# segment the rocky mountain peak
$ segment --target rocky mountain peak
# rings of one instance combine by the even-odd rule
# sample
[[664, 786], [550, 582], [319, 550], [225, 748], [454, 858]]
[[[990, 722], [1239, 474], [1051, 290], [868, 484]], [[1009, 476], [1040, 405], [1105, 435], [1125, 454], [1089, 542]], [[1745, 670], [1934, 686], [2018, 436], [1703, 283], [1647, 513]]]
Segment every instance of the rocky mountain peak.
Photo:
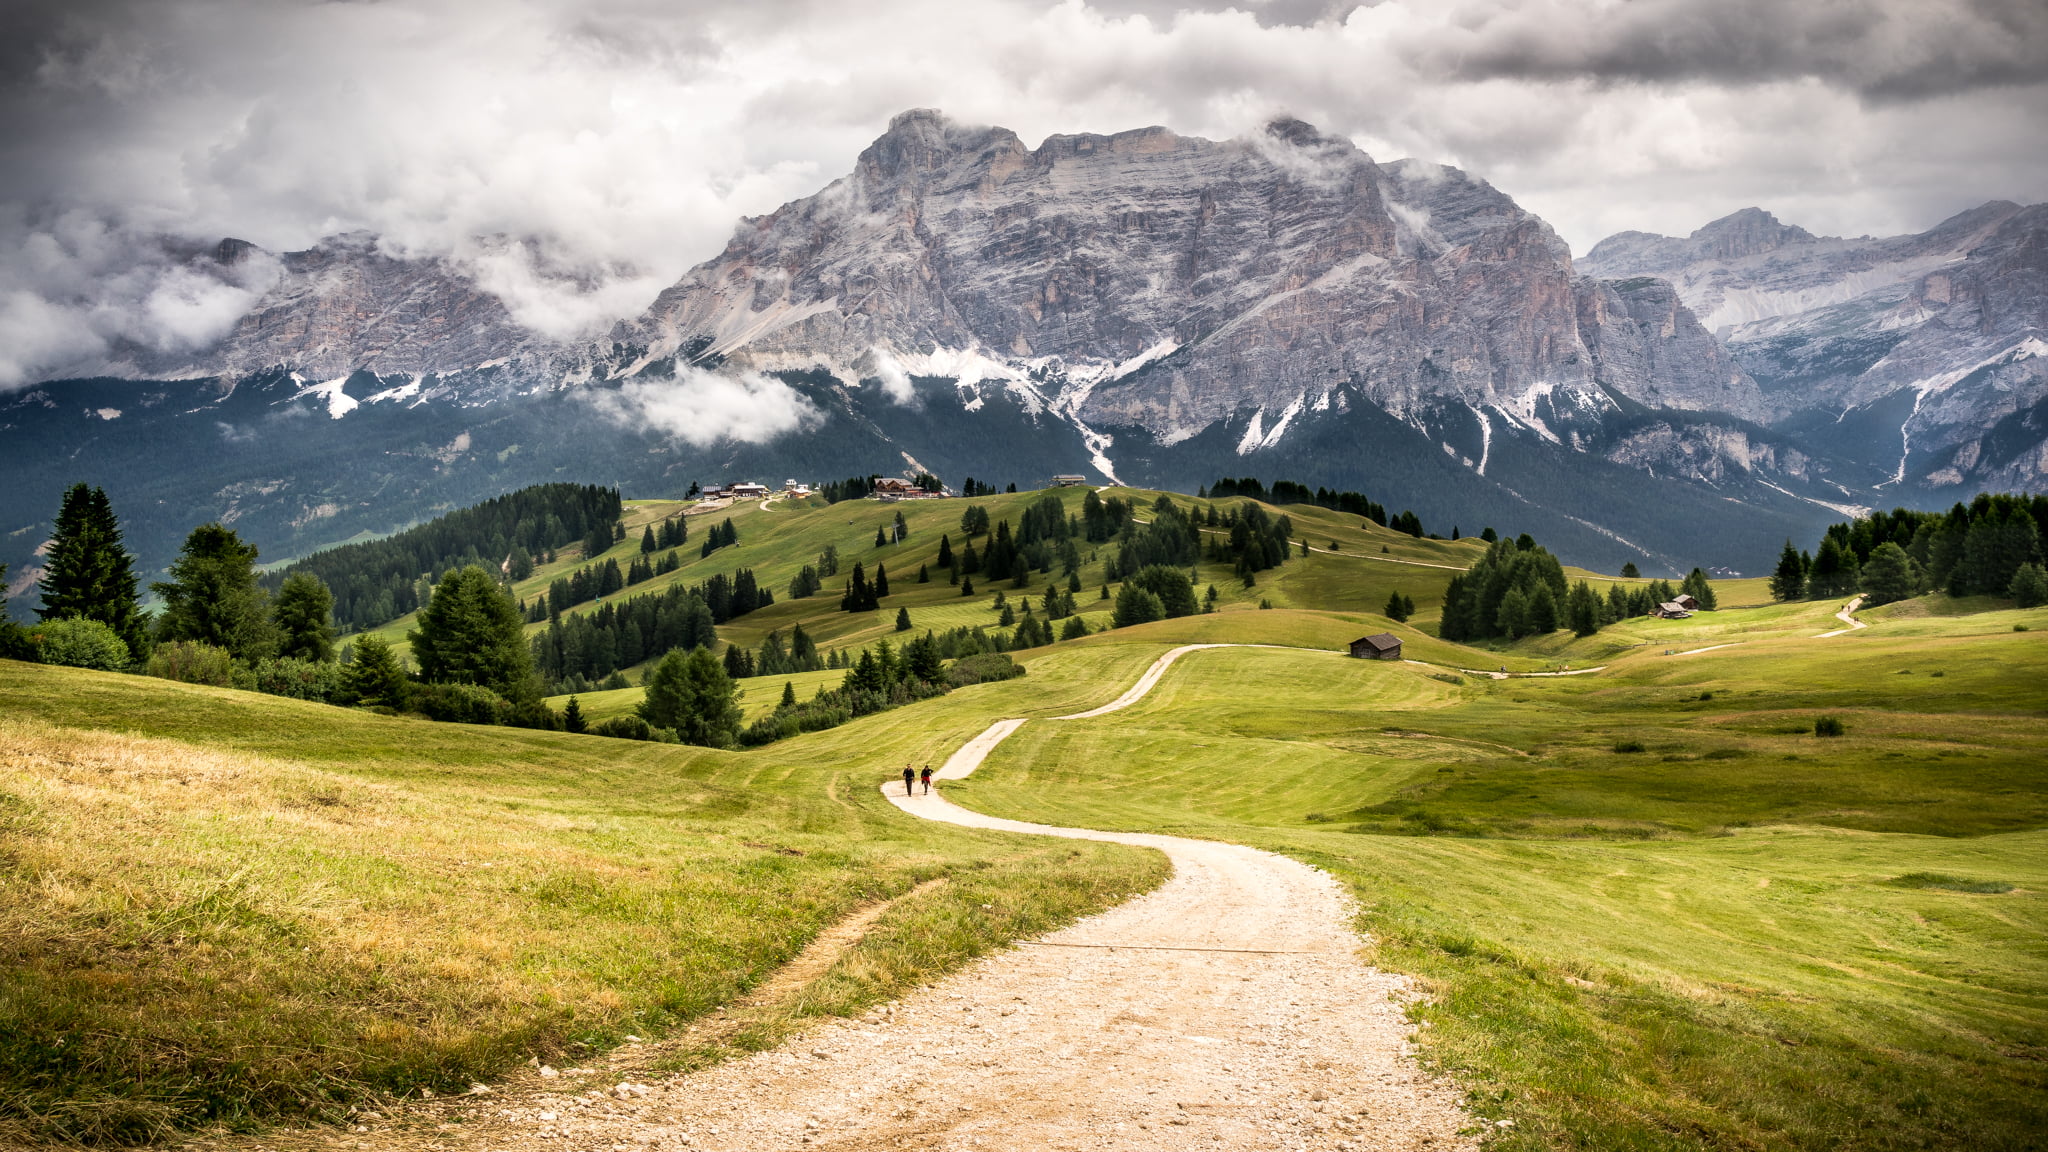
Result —
[[1691, 233], [1689, 238], [1699, 244], [1701, 255], [1709, 258], [1733, 259], [1775, 250], [1791, 244], [1810, 242], [1816, 238], [1802, 227], [1783, 225], [1772, 213], [1756, 207], [1748, 207], [1709, 223]]

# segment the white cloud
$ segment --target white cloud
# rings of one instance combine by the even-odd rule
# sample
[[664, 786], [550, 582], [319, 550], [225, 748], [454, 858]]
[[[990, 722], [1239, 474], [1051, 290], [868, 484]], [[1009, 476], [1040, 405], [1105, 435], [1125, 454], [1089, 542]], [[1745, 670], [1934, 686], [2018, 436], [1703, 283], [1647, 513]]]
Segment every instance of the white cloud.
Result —
[[786, 383], [753, 371], [727, 375], [684, 365], [674, 379], [630, 379], [616, 391], [593, 391], [592, 400], [606, 415], [624, 425], [647, 428], [700, 448], [726, 440], [761, 444], [781, 435], [814, 427], [825, 419], [824, 414]]
[[1989, 198], [2048, 199], [2048, 156], [2037, 145], [2048, 111], [2048, 40], [2039, 0], [1632, 0], [1388, 0], [1368, 6], [1324, 0], [416, 0], [403, 4], [290, 0], [13, 0], [0, 78], [0, 383], [128, 342], [160, 350], [208, 340], [250, 285], [187, 279], [149, 238], [168, 233], [198, 245], [232, 234], [284, 252], [340, 231], [370, 229], [394, 252], [446, 256], [469, 265], [520, 321], [557, 338], [586, 334], [639, 310], [690, 266], [715, 254], [738, 220], [824, 187], [904, 107], [939, 107], [960, 121], [1007, 125], [1025, 138], [1163, 124], [1186, 135], [1236, 136], [1281, 110], [1355, 141], [1382, 161], [1410, 155], [1463, 166], [1543, 215], [1580, 251], [1622, 227], [1680, 233], [1749, 203], [1822, 233], [1913, 231]]

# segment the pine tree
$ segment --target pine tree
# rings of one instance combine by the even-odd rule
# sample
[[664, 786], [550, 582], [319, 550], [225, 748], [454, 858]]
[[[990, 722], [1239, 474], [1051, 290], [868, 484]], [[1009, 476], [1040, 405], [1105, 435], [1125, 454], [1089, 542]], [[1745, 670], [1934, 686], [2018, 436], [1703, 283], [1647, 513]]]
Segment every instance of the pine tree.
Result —
[[513, 598], [481, 567], [472, 565], [449, 574], [437, 585], [427, 606], [418, 616], [418, 626], [407, 635], [423, 678], [431, 683], [459, 683], [489, 687], [510, 698], [518, 694], [533, 669], [531, 650], [524, 638], [524, 624]]
[[876, 532], [874, 547], [879, 548], [888, 546], [889, 542], [884, 527], [878, 525]]
[[1517, 640], [1530, 631], [1529, 595], [1518, 586], [1508, 590], [1501, 598], [1496, 617], [1495, 632]]
[[797, 703], [793, 682], [786, 680], [778, 708], [785, 709], [794, 707]]
[[[274, 638], [264, 594], [254, 573], [258, 549], [243, 543], [235, 532], [215, 522], [193, 529], [169, 570], [171, 581], [152, 584], [151, 589], [166, 603], [159, 625], [159, 638], [168, 641], [193, 641], [226, 649], [239, 659], [254, 661], [270, 654]], [[510, 610], [523, 627], [515, 605]]]
[[887, 575], [885, 566], [878, 563], [872, 585], [874, 598], [878, 598], [890, 595]]
[[1543, 635], [1556, 631], [1560, 622], [1557, 600], [1548, 583], [1536, 582], [1529, 594], [1529, 628], [1534, 634]]
[[1601, 600], [1586, 581], [1582, 580], [1574, 585], [1568, 597], [1566, 615], [1568, 624], [1577, 636], [1584, 637], [1596, 634], [1601, 626]]
[[576, 696], [571, 696], [564, 709], [562, 717], [564, 731], [574, 734], [580, 734], [588, 732], [588, 724]]
[[45, 621], [72, 618], [94, 619], [109, 625], [138, 658], [147, 652], [148, 638], [138, 600], [132, 556], [125, 551], [118, 522], [102, 489], [75, 483], [64, 495], [49, 543], [40, 588], [42, 603], [37, 615]]
[[2034, 608], [2048, 603], [2048, 571], [2039, 563], [2025, 563], [2017, 568], [2007, 590], [2007, 595], [2013, 599], [2018, 608]]
[[955, 564], [948, 534], [942, 534], [935, 562], [938, 567], [950, 569]]
[[659, 546], [654, 527], [650, 525], [644, 530], [639, 550], [644, 555], [657, 551]]
[[646, 696], [639, 708], [639, 716], [655, 727], [673, 729], [683, 744], [726, 748], [736, 741], [742, 715], [736, 701], [738, 690], [721, 664], [706, 648], [694, 648], [686, 655], [678, 649], [666, 654], [648, 678]]
[[[1637, 566], [1632, 560], [1624, 564], [1620, 573], [1621, 577], [1625, 579], [1636, 579], [1640, 578], [1640, 572]], [[1788, 540], [1788, 548], [1791, 542]]]
[[971, 578], [963, 576], [960, 582], [960, 594], [964, 597], [971, 597], [975, 595], [975, 590]]
[[333, 597], [325, 583], [312, 573], [301, 571], [287, 576], [278, 592], [272, 611], [272, 618], [279, 638], [278, 653], [283, 656], [322, 662], [333, 660], [335, 631], [332, 621]]
[[930, 577], [927, 566], [921, 563], [919, 569], [916, 582], [920, 584], [930, 583]]
[[1872, 607], [1909, 598], [1916, 594], [1921, 577], [1916, 564], [1898, 543], [1888, 541], [1872, 551], [1869, 561], [1861, 567], [1859, 584], [1865, 598], [1865, 606]]
[[1403, 596], [1399, 590], [1391, 592], [1383, 614], [1395, 622], [1404, 622], [1409, 618]]
[[366, 635], [357, 639], [352, 646], [352, 661], [344, 668], [343, 685], [364, 704], [381, 705], [397, 708], [403, 706], [409, 687], [404, 667], [386, 642], [374, 635]]
[[1117, 594], [1111, 625], [1119, 628], [1159, 620], [1165, 618], [1165, 609], [1157, 596], [1131, 583], [1125, 583]]
[[1707, 575], [1700, 567], [1694, 567], [1682, 583], [1680, 591], [1693, 597], [1700, 609], [1710, 611], [1717, 609], [1717, 598]]
[[[1782, 602], [1800, 599], [1804, 593], [1806, 585], [1805, 568], [1800, 555], [1788, 538], [1769, 583], [1770, 591], [1775, 599]], [[1633, 564], [1624, 567], [1625, 576]]]
[[893, 541], [899, 543], [907, 539], [909, 534], [907, 522], [900, 508], [894, 515], [893, 524]]

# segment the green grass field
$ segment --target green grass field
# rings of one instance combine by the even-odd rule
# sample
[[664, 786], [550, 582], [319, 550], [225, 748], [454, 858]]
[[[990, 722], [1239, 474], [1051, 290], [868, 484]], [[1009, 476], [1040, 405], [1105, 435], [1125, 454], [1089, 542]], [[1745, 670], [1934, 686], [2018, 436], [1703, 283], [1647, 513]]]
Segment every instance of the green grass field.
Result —
[[[661, 1032], [742, 994], [842, 914], [940, 875], [953, 881], [894, 910], [802, 1003], [803, 1013], [852, 1011], [1021, 934], [1039, 932], [1158, 882], [1164, 861], [1144, 851], [941, 829], [901, 817], [874, 789], [902, 760], [940, 755], [981, 727], [988, 689], [1057, 702], [1085, 696], [1023, 681], [964, 690], [922, 709], [916, 726], [884, 716], [790, 743], [772, 757], [380, 716], [227, 690], [0, 661], [0, 1136], [116, 1144], [163, 1137], [176, 1128], [300, 1115], [332, 1117], [370, 1092], [458, 1091], [529, 1059], [607, 1047], [626, 1032]], [[773, 1043], [774, 1030], [740, 1037], [748, 1045]]]
[[[2048, 611], [1932, 596], [1865, 612], [1870, 629], [1825, 639], [1840, 603], [1771, 604], [1761, 580], [1716, 582], [1723, 611], [1470, 648], [1432, 636], [1443, 584], [1482, 544], [1415, 539], [1316, 508], [1286, 508], [1314, 548], [1246, 588], [1211, 564], [1222, 610], [1018, 653], [1030, 673], [742, 753], [433, 723], [139, 678], [0, 662], [0, 1136], [119, 1143], [199, 1125], [324, 1115], [371, 1092], [458, 1089], [523, 1062], [671, 1029], [755, 985], [837, 917], [941, 875], [952, 881], [895, 907], [796, 1013], [848, 1012], [1013, 939], [1101, 908], [1162, 878], [1152, 853], [924, 825], [889, 808], [874, 787], [906, 764], [936, 764], [997, 717], [1053, 717], [1111, 700], [1168, 648], [1193, 641], [1284, 645], [1190, 654], [1141, 705], [1087, 722], [1029, 724], [951, 794], [971, 807], [1030, 820], [1230, 839], [1295, 855], [1351, 883], [1378, 962], [1422, 982], [1420, 1050], [1471, 1090], [1475, 1110], [1518, 1123], [1488, 1135], [1488, 1147], [1616, 1149], [2028, 1148], [2048, 1126], [2048, 642]], [[840, 613], [837, 588], [733, 620], [720, 636], [748, 647], [799, 622], [827, 648], [891, 639], [898, 605], [920, 630], [995, 623], [992, 595], [914, 579], [969, 502], [1014, 520], [1036, 492], [964, 501], [734, 506], [742, 541], [626, 595], [749, 565], [777, 592], [827, 544], [892, 576], [882, 612]], [[748, 720], [772, 708], [786, 679], [806, 698], [843, 672], [744, 680]], [[1353, 661], [1340, 653], [1352, 637], [1391, 628], [1411, 663]], [[1084, 568], [1080, 606], [1093, 624], [1106, 619], [1099, 555]], [[622, 562], [636, 551], [640, 527], [682, 505], [631, 501]], [[641, 689], [580, 695], [592, 720], [631, 711]], [[911, 539], [874, 549], [874, 529], [902, 509]], [[528, 598], [585, 559], [570, 554], [519, 588]], [[1395, 589], [1418, 603], [1407, 626], [1377, 615]], [[1555, 670], [1596, 674], [1497, 680], [1460, 669]], [[745, 1031], [735, 1044], [774, 1044], [787, 1023]], [[1812, 734], [1821, 715], [1846, 724], [1839, 739]]]
[[[2023, 616], [2040, 629], [2048, 612], [1912, 617], [1915, 633], [1812, 639], [1832, 605], [1758, 609], [1754, 634], [1729, 610], [1693, 627], [1748, 637], [1739, 647], [1682, 658], [1637, 648], [1596, 677], [1443, 683], [1423, 667], [1251, 648], [1185, 656], [1141, 705], [1096, 720], [1028, 725], [952, 792], [962, 803], [997, 814], [1060, 824], [1162, 831], [1262, 845], [1320, 865], [1354, 885], [1381, 964], [1423, 977], [1436, 998], [1419, 1011], [1427, 1056], [1470, 1086], [1483, 1113], [1518, 1121], [1492, 1148], [2031, 1148], [2048, 1124], [2048, 734], [2048, 643], [2010, 629]], [[1123, 636], [1086, 641], [1032, 662], [1034, 677], [1079, 675]], [[1849, 734], [1836, 740], [1811, 735], [1816, 714], [1842, 716]], [[1169, 622], [1146, 627], [1163, 644], [1184, 635]]]

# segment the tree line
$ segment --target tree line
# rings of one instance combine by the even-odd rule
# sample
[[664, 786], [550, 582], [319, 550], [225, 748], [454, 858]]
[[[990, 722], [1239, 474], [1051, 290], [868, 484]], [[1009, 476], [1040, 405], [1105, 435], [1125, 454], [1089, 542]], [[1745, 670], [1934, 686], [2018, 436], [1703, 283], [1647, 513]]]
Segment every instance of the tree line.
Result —
[[536, 563], [551, 560], [556, 550], [583, 540], [586, 554], [594, 556], [614, 543], [623, 507], [618, 489], [589, 485], [553, 483], [532, 486], [444, 515], [384, 539], [340, 546], [307, 557], [261, 579], [265, 589], [274, 593], [294, 574], [308, 574], [321, 580], [334, 595], [334, 621], [346, 632], [373, 628], [416, 610], [424, 603], [438, 574], [473, 564], [493, 568], [509, 565], [512, 580], [525, 580]]
[[1967, 505], [1958, 502], [1945, 512], [1923, 512], [1902, 508], [1828, 526], [1814, 552], [1801, 551], [1788, 538], [1770, 580], [1771, 592], [1777, 600], [1828, 599], [1860, 592], [1871, 607], [1939, 589], [1952, 596], [1990, 596], [2010, 598], [2023, 608], [2048, 603], [2048, 573], [2043, 566], [2043, 539], [2048, 536], [2048, 495], [1980, 494]]
[[1255, 477], [1222, 478], [1210, 486], [1198, 488], [1198, 496], [1204, 498], [1222, 498], [1241, 497], [1276, 505], [1309, 504], [1368, 519], [1383, 527], [1394, 527], [1419, 537], [1423, 534], [1419, 518], [1411, 511], [1400, 513], [1391, 523], [1384, 507], [1359, 493], [1351, 491], [1337, 491], [1319, 487], [1311, 491], [1306, 485], [1286, 480], [1276, 480], [1270, 489]]

